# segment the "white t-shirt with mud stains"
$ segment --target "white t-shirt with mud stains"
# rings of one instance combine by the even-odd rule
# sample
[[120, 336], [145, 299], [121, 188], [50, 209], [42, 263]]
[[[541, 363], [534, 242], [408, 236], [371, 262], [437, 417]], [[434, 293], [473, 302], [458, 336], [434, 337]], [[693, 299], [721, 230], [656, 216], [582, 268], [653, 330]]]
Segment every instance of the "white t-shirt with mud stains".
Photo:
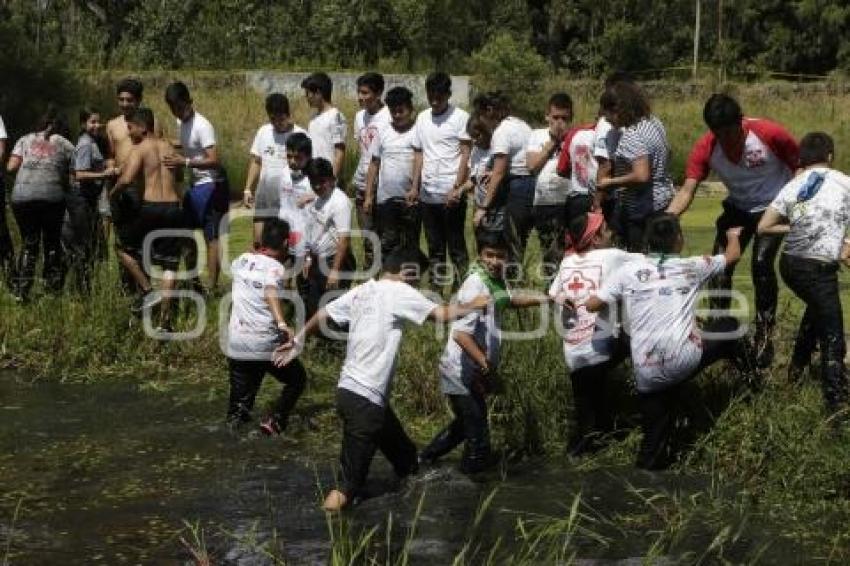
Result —
[[284, 267], [276, 260], [266, 255], [248, 252], [241, 255], [231, 264], [232, 276], [232, 307], [227, 336], [227, 356], [235, 359], [254, 360], [269, 360], [275, 347], [281, 343], [282, 336], [278, 330], [269, 306], [265, 299], [265, 287], [273, 287], [279, 291], [284, 291]]

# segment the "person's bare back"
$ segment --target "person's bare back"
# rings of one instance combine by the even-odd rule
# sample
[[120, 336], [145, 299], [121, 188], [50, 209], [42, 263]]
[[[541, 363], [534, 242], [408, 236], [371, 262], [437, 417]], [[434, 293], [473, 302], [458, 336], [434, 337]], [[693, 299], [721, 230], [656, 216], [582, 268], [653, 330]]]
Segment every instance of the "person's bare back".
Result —
[[169, 142], [148, 136], [144, 140], [134, 147], [134, 151], [138, 152], [138, 157], [140, 161], [140, 168], [144, 181], [143, 202], [179, 202], [180, 199], [176, 191], [177, 181], [175, 170], [167, 168], [163, 162], [163, 157], [174, 152], [174, 149]]
[[126, 162], [134, 146], [133, 142], [130, 137], [127, 122], [122, 114], [110, 120], [107, 124], [107, 135], [111, 156], [115, 166], [119, 167], [123, 166]]

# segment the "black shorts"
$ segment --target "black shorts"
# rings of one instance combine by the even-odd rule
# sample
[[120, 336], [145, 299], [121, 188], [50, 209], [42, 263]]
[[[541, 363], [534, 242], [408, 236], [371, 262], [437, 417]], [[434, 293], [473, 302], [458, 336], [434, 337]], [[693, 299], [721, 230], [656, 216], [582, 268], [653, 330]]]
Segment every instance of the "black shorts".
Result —
[[[120, 245], [121, 249], [139, 261], [143, 260], [143, 248], [146, 237], [158, 230], [173, 230], [185, 228], [184, 214], [179, 202], [154, 202], [144, 201], [141, 205], [135, 222], [126, 231], [129, 237], [126, 239], [122, 238]], [[178, 270], [181, 254], [181, 246], [180, 237], [171, 235], [156, 235], [151, 245], [150, 259], [152, 264], [167, 270]]]

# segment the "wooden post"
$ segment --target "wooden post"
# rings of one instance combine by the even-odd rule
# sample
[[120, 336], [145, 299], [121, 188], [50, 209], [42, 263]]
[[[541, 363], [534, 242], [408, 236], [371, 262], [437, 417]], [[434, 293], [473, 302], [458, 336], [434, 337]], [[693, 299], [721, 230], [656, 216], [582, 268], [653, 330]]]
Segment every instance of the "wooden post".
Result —
[[695, 19], [694, 38], [692, 80], [697, 81], [698, 69], [700, 35], [701, 13], [701, 0], [696, 0], [696, 10]]

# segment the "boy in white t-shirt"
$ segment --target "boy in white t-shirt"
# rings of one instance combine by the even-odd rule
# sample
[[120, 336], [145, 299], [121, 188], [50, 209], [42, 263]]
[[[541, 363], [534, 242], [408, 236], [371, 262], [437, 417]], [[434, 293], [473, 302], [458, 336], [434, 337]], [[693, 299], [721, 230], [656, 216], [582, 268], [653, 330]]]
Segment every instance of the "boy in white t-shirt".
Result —
[[[180, 139], [183, 155], [173, 154], [164, 158], [164, 163], [170, 167], [186, 167], [190, 173], [190, 186], [184, 197], [183, 207], [188, 225], [202, 230], [207, 247], [207, 269], [210, 290], [216, 290], [220, 269], [220, 258], [219, 235], [221, 221], [229, 206], [229, 190], [222, 174], [214, 129], [210, 122], [194, 109], [192, 98], [186, 85], [180, 81], [168, 85], [165, 94], [165, 99], [180, 128]], [[193, 241], [187, 248], [186, 267], [193, 270], [197, 264], [197, 248]]]
[[306, 164], [305, 172], [316, 198], [304, 208], [306, 219], [306, 243], [310, 256], [304, 288], [306, 293], [305, 301], [307, 317], [312, 316], [318, 309], [322, 296], [326, 291], [349, 287], [351, 283], [350, 273], [355, 269], [355, 263], [350, 244], [352, 206], [346, 194], [336, 186], [336, 180], [330, 162], [321, 158], [315, 158]]
[[[471, 147], [471, 141], [466, 131], [469, 114], [461, 108], [450, 104], [451, 92], [451, 78], [445, 72], [435, 72], [427, 77], [425, 86], [429, 107], [418, 114], [415, 127], [415, 156], [413, 168], [413, 186], [408, 196], [411, 203], [419, 201], [423, 227], [427, 242], [430, 267], [429, 277], [431, 287], [439, 293], [447, 283], [458, 284], [466, 271], [469, 260], [465, 237], [466, 202], [461, 189], [468, 173], [467, 165]], [[447, 251], [453, 265], [452, 270], [447, 262]]]
[[[572, 387], [573, 401], [573, 418], [567, 452], [572, 456], [579, 456], [598, 448], [600, 436], [612, 432], [613, 424], [606, 391], [607, 374], [623, 359], [623, 346], [617, 320], [605, 313], [601, 316], [587, 310], [582, 304], [591, 294], [598, 292], [606, 280], [624, 264], [644, 257], [611, 247], [612, 234], [601, 213], [589, 213], [574, 219], [567, 228], [565, 254], [549, 290], [549, 294], [561, 308], [558, 330], [564, 341], [564, 355]], [[574, 310], [569, 308], [570, 304], [580, 305]]]
[[701, 329], [697, 325], [695, 311], [700, 290], [710, 278], [740, 259], [740, 227], [727, 230], [729, 244], [724, 255], [678, 258], [684, 242], [678, 219], [675, 215], [661, 214], [649, 220], [646, 230], [646, 245], [649, 255], [624, 265], [608, 278], [597, 292], [589, 297], [584, 305], [588, 312], [597, 312], [622, 300], [625, 311], [628, 315], [631, 355], [642, 421], [643, 437], [636, 463], [639, 468], [660, 469], [668, 465], [673, 454], [670, 442], [678, 396], [683, 383], [696, 375], [702, 369], [722, 358], [737, 359], [743, 351], [742, 331], [736, 318], [726, 317], [712, 320]]
[[492, 462], [485, 395], [492, 387], [491, 380], [499, 365], [501, 338], [501, 320], [505, 309], [533, 307], [550, 301], [546, 295], [529, 296], [516, 294], [509, 290], [504, 278], [509, 246], [501, 232], [481, 231], [477, 237], [478, 259], [473, 264], [458, 293], [458, 301], [468, 301], [477, 296], [487, 296], [492, 304], [485, 312], [473, 312], [453, 323], [450, 336], [440, 360], [441, 392], [446, 395], [454, 415], [453, 421], [430, 442], [420, 455], [420, 462], [432, 463], [458, 446], [461, 442], [465, 443], [460, 468], [464, 473], [477, 473], [487, 468]]
[[318, 72], [310, 75], [302, 81], [301, 86], [304, 90], [308, 105], [316, 111], [308, 125], [308, 133], [313, 144], [313, 157], [325, 159], [332, 163], [334, 177], [339, 178], [344, 164], [346, 148], [347, 123], [344, 115], [331, 103], [333, 86], [330, 78], [326, 73]]
[[290, 116], [290, 105], [287, 97], [280, 93], [272, 93], [266, 97], [265, 107], [269, 122], [259, 128], [251, 146], [249, 164], [243, 194], [243, 205], [247, 208], [254, 207], [254, 241], [259, 242], [264, 220], [275, 216], [280, 206], [280, 187], [287, 173], [286, 141], [291, 135], [298, 132], [306, 132], [302, 128], [292, 122]]
[[[373, 72], [368, 72], [357, 78], [357, 100], [360, 107], [354, 118], [354, 135], [358, 145], [359, 153], [358, 163], [352, 181], [355, 192], [355, 205], [358, 227], [363, 233], [375, 230], [375, 209], [366, 210], [365, 206], [368, 172], [371, 162], [373, 144], [382, 129], [390, 124], [391, 118], [388, 105], [381, 101], [385, 85], [383, 74]], [[371, 265], [373, 260], [372, 240], [364, 236], [363, 241], [365, 265]]]
[[402, 427], [389, 403], [397, 356], [405, 323], [410, 322], [420, 325], [428, 319], [443, 322], [455, 319], [487, 306], [490, 297], [481, 295], [464, 304], [438, 305], [414, 289], [427, 262], [418, 248], [396, 250], [383, 262], [381, 279], [367, 281], [328, 304], [313, 317], [290, 343], [279, 348], [276, 363], [286, 364], [303, 349], [304, 339], [330, 320], [349, 327], [347, 349], [337, 390], [337, 411], [342, 421], [343, 435], [340, 457], [342, 485], [328, 493], [323, 504], [326, 511], [338, 511], [357, 497], [362, 496], [369, 468], [376, 450], [381, 450], [400, 477], [417, 472], [418, 466], [416, 448]]
[[285, 321], [279, 297], [284, 288], [284, 268], [282, 264], [286, 257], [289, 228], [285, 221], [273, 218], [264, 221], [259, 249], [243, 254], [232, 263], [232, 308], [225, 345], [230, 375], [230, 391], [226, 422], [234, 430], [251, 420], [251, 411], [265, 374], [269, 373], [284, 386], [269, 415], [260, 422], [261, 431], [269, 435], [279, 434], [285, 429], [288, 416], [303, 391], [306, 381], [306, 372], [298, 359], [281, 366], [273, 365], [271, 359], [275, 348], [291, 339], [291, 331]]
[[310, 138], [304, 132], [295, 132], [286, 141], [286, 157], [288, 169], [282, 180], [279, 190], [279, 202], [278, 217], [286, 221], [290, 225], [289, 242], [289, 253], [294, 262], [294, 271], [303, 271], [307, 255], [307, 233], [308, 218], [305, 207], [316, 198], [309, 181], [305, 173], [305, 169], [311, 158], [312, 152], [312, 146]]
[[[839, 279], [840, 264], [850, 265], [850, 244], [847, 235], [850, 230], [850, 177], [832, 168], [835, 150], [832, 138], [823, 132], [809, 133], [801, 140], [799, 164], [803, 171], [783, 187], [763, 214], [757, 228], [759, 235], [785, 235], [785, 246], [779, 262], [780, 274], [787, 285], [805, 304], [805, 311], [801, 320], [788, 369], [790, 381], [798, 381], [811, 363], [814, 350], [820, 346], [820, 374], [824, 399], [831, 416], [848, 408], [848, 390], [844, 360], [846, 348]], [[836, 424], [847, 418], [832, 419]]]
[[414, 111], [411, 91], [405, 87], [395, 87], [387, 93], [385, 101], [392, 119], [391, 124], [378, 132], [371, 146], [371, 161], [367, 175], [364, 208], [374, 219], [374, 224], [381, 243], [381, 257], [387, 257], [392, 250], [399, 247], [418, 246], [420, 225], [418, 203], [409, 201], [406, 197], [412, 186], [412, 167], [415, 153], [414, 146]]
[[526, 148], [526, 161], [530, 173], [536, 177], [532, 211], [534, 227], [537, 231], [544, 262], [545, 276], [551, 277], [562, 254], [562, 245], [565, 227], [571, 219], [564, 215], [567, 200], [571, 187], [570, 179], [558, 174], [557, 167], [562, 150], [567, 148], [563, 146], [563, 138], [573, 118], [573, 102], [567, 93], [555, 93], [549, 99], [546, 111], [546, 120], [548, 127], [533, 130], [528, 140]]

